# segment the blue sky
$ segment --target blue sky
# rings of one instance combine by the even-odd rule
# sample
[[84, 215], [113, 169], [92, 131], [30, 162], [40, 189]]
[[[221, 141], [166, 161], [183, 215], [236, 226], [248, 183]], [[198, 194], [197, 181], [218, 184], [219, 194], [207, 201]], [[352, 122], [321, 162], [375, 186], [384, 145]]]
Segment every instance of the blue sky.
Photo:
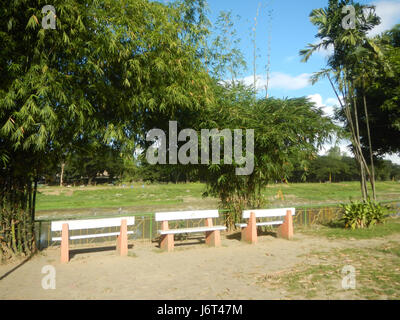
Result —
[[[253, 55], [252, 30], [259, 5], [261, 2], [261, 7], [258, 18], [256, 43], [258, 48], [257, 55], [257, 74], [259, 78], [257, 86], [264, 88], [266, 70], [268, 46], [268, 29], [270, 29], [271, 39], [271, 66], [270, 95], [278, 98], [308, 96], [321, 108], [328, 114], [332, 114], [333, 106], [338, 103], [334, 93], [327, 80], [322, 81], [312, 86], [308, 80], [310, 75], [324, 67], [326, 63], [326, 57], [329, 52], [321, 52], [316, 54], [306, 63], [301, 63], [299, 53], [309, 43], [315, 43], [317, 30], [309, 20], [309, 14], [313, 9], [327, 6], [329, 0], [308, 0], [304, 1], [292, 0], [208, 0], [211, 21], [215, 21], [221, 10], [227, 11], [232, 10], [232, 17], [240, 16], [240, 20], [235, 19], [235, 27], [241, 40], [240, 46], [248, 65], [247, 71], [243, 76], [249, 83], [253, 83]], [[400, 21], [400, 0], [370, 1], [360, 0], [359, 3], [376, 5], [377, 14], [381, 17], [382, 21], [381, 25], [371, 32], [372, 36], [392, 27]], [[347, 151], [345, 146], [348, 142], [342, 141], [340, 145], [343, 151]], [[390, 156], [391, 160], [400, 163], [400, 158], [396, 156]], [[272, 19], [269, 24], [268, 13], [272, 8]], [[265, 94], [265, 90], [260, 89], [260, 94]]]
[[[268, 49], [268, 10], [272, 9], [272, 20], [270, 29], [271, 37], [271, 71], [274, 75], [272, 82], [271, 95], [278, 97], [306, 95], [313, 94], [316, 90], [326, 95], [331, 94], [326, 85], [317, 84], [314, 88], [307, 86], [307, 75], [320, 69], [324, 64], [325, 56], [318, 54], [306, 64], [300, 62], [299, 51], [311, 42], [315, 42], [316, 29], [309, 21], [308, 17], [311, 10], [325, 5], [327, 1], [315, 0], [300, 1], [290, 0], [283, 1], [275, 0], [262, 2], [258, 19], [256, 43], [258, 48], [257, 69], [257, 74], [264, 76]], [[211, 18], [215, 20], [220, 10], [232, 10], [233, 16], [240, 15], [240, 21], [235, 20], [241, 43], [241, 49], [245, 56], [248, 66], [247, 76], [252, 76], [253, 48], [251, 29], [254, 25], [254, 19], [260, 1], [256, 0], [241, 1], [235, 0], [210, 0]]]
[[[246, 75], [252, 78], [253, 48], [251, 32], [259, 3], [262, 4], [258, 19], [257, 32], [257, 46], [258, 50], [257, 67], [257, 74], [265, 78], [268, 47], [268, 10], [272, 9], [271, 36], [271, 67], [272, 77], [270, 94], [277, 97], [289, 97], [318, 94], [322, 96], [324, 101], [335, 96], [327, 80], [312, 86], [307, 82], [308, 76], [324, 67], [327, 52], [316, 53], [307, 63], [300, 63], [299, 51], [309, 43], [314, 43], [318, 39], [314, 37], [318, 30], [309, 22], [309, 14], [313, 9], [327, 6], [328, 0], [309, 0], [305, 1], [291, 0], [208, 0], [211, 20], [215, 21], [221, 10], [232, 11], [233, 16], [239, 15], [241, 19], [234, 22], [241, 41], [241, 49], [245, 56], [248, 66]], [[387, 29], [400, 22], [400, 0], [378, 1], [373, 2], [363, 0], [359, 3], [374, 3], [377, 7], [378, 14], [382, 17], [383, 23], [374, 33]], [[258, 84], [262, 87], [263, 81]]]

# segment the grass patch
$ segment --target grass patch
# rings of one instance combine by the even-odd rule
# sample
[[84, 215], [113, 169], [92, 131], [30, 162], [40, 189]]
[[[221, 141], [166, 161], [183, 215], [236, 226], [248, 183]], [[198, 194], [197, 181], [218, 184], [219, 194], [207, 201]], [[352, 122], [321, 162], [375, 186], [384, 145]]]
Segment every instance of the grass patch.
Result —
[[349, 229], [345, 229], [343, 224], [338, 222], [334, 222], [327, 225], [320, 225], [305, 227], [298, 229], [303, 233], [318, 236], [323, 236], [332, 239], [369, 239], [383, 237], [393, 234], [400, 233], [400, 218], [388, 218], [384, 224], [377, 225], [366, 229], [357, 229], [353, 230]]
[[[193, 202], [207, 203], [207, 199], [201, 198], [206, 185], [201, 183], [157, 184], [145, 184], [133, 183], [123, 186], [109, 186], [105, 185], [82, 187], [41, 187], [37, 196], [37, 211], [96, 208], [111, 208], [148, 206], [173, 205], [184, 205], [191, 206]], [[275, 184], [267, 186], [263, 191], [264, 196], [268, 201], [268, 207], [284, 206], [317, 205], [331, 203], [341, 203], [350, 199], [356, 200], [360, 198], [359, 182], [344, 182], [342, 183], [309, 183]], [[400, 199], [400, 184], [396, 182], [376, 182], [378, 200]], [[276, 196], [280, 190], [283, 194], [284, 200]]]
[[50, 210], [76, 209], [95, 208], [115, 208], [135, 206], [145, 206], [171, 204], [179, 204], [183, 202], [184, 197], [192, 196], [200, 199], [204, 185], [199, 183], [181, 184], [159, 184], [149, 185], [136, 183], [127, 185], [125, 187], [117, 186], [91, 186], [83, 188], [77, 187], [66, 188], [64, 187], [46, 187], [40, 188], [37, 197], [37, 211]]
[[[360, 186], [359, 182], [354, 181], [352, 182], [328, 183], [306, 183], [278, 184], [270, 185], [264, 190], [263, 194], [275, 203], [280, 202], [290, 204], [308, 204], [306, 205], [329, 203], [338, 203], [349, 200], [350, 197], [353, 200], [360, 200], [361, 198]], [[378, 181], [376, 184], [377, 200], [398, 199], [400, 196], [400, 182], [386, 181], [387, 182]], [[277, 201], [277, 195], [280, 189], [284, 197], [284, 201]]]
[[386, 254], [390, 254], [395, 256], [400, 257], [400, 245], [398, 242], [390, 241], [381, 248], [377, 249], [378, 251]]
[[[383, 245], [378, 247], [355, 249], [351, 248], [343, 249], [335, 249], [330, 252], [310, 253], [307, 258], [313, 262], [306, 262], [296, 265], [294, 268], [273, 274], [268, 274], [259, 278], [257, 284], [268, 287], [272, 289], [285, 289], [288, 294], [289, 298], [302, 299], [400, 299], [400, 244], [395, 242], [388, 242]], [[345, 274], [342, 274], [342, 268], [347, 265], [353, 265], [356, 271], [356, 288], [351, 290], [342, 288], [342, 281]]]

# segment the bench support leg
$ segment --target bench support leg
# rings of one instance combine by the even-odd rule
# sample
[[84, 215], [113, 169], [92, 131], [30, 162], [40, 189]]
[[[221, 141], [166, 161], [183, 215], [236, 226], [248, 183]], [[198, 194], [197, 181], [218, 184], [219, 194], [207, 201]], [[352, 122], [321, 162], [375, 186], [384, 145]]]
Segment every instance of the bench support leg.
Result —
[[160, 243], [160, 247], [161, 249], [169, 252], [173, 251], [174, 247], [174, 236], [173, 234], [169, 234], [167, 235], [162, 235], [161, 238]]
[[61, 263], [68, 263], [69, 261], [69, 228], [68, 224], [64, 223], [62, 226], [62, 230], [61, 249]]
[[[216, 231], [207, 231], [206, 233], [206, 237], [205, 241], [208, 246], [219, 247], [221, 244], [220, 231], [218, 230], [214, 230]], [[212, 220], [211, 218], [207, 218], [206, 221], [206, 226], [211, 227], [213, 226]]]
[[[174, 235], [172, 234], [169, 234], [165, 235], [161, 235], [160, 242], [160, 244], [159, 245], [161, 249], [166, 251], [169, 252], [173, 251], [174, 247]], [[165, 231], [169, 230], [168, 223], [168, 221], [162, 221], [162, 223], [161, 230]]]
[[120, 234], [117, 238], [117, 252], [118, 252], [120, 256], [127, 256], [128, 252], [127, 225], [127, 221], [128, 220], [125, 219], [121, 220]]
[[278, 228], [277, 233], [278, 237], [283, 238], [290, 240], [293, 238], [293, 219], [291, 210], [287, 210], [287, 211], [284, 223], [279, 227]]
[[256, 244], [257, 242], [257, 230], [255, 213], [253, 212], [251, 212], [247, 227], [243, 228], [242, 229], [242, 241], [248, 242], [252, 244]]

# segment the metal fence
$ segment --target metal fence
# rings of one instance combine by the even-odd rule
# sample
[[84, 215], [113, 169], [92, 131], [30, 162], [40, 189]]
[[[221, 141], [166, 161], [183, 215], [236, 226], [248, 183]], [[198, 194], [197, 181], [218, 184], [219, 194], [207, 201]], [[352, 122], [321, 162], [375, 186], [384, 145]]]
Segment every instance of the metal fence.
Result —
[[[316, 224], [324, 224], [339, 219], [342, 214], [342, 209], [335, 204], [322, 206], [310, 206], [296, 207], [296, 214], [293, 218], [294, 226], [310, 226]], [[154, 219], [154, 213], [143, 213], [141, 214], [125, 214], [122, 216], [135, 216], [135, 224], [128, 227], [128, 231], [134, 231], [128, 238], [139, 241], [150, 243], [157, 239], [158, 235], [157, 231], [160, 226]], [[60, 232], [51, 232], [51, 221], [62, 220], [68, 220], [65, 218], [45, 218], [47, 219], [36, 219], [36, 236], [38, 249], [42, 249], [53, 246], [58, 246], [60, 242], [51, 241], [52, 237], [60, 236]], [[170, 228], [187, 228], [200, 226], [204, 226], [204, 219], [171, 221]], [[106, 228], [79, 230], [70, 230], [70, 236], [77, 235], [84, 235], [98, 233], [118, 232], [119, 227], [108, 227]], [[70, 245], [85, 245], [93, 243], [99, 243], [115, 241], [115, 236], [108, 237], [79, 239], [70, 241]], [[389, 213], [393, 216], [400, 216], [400, 200], [393, 200], [389, 201], [380, 202], [389, 207]], [[226, 223], [225, 210], [220, 210], [220, 217], [212, 220], [214, 224], [223, 225]], [[116, 217], [119, 215], [110, 215], [99, 217], [74, 217], [74, 219], [85, 219], [111, 217]]]
[[[325, 224], [330, 222], [341, 218], [343, 212], [341, 207], [337, 206], [337, 204], [331, 204], [333, 205], [320, 206], [296, 207], [296, 214], [293, 218], [294, 224], [297, 225], [308, 226], [316, 224]], [[390, 200], [386, 201], [380, 201], [381, 204], [387, 206], [389, 215], [392, 216], [400, 216], [400, 200]]]

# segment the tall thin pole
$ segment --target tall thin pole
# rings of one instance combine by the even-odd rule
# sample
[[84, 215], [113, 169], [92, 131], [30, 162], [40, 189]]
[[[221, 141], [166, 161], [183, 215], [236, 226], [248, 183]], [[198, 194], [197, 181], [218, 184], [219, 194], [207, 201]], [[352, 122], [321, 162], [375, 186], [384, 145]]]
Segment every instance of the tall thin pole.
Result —
[[257, 80], [256, 77], [256, 48], [257, 50], [256, 43], [256, 31], [258, 23], [258, 18], [261, 6], [261, 2], [259, 2], [257, 10], [256, 16], [254, 19], [255, 23], [253, 29], [253, 75], [254, 79], [253, 80], [254, 88], [254, 92], [255, 96], [257, 92], [256, 85]]

